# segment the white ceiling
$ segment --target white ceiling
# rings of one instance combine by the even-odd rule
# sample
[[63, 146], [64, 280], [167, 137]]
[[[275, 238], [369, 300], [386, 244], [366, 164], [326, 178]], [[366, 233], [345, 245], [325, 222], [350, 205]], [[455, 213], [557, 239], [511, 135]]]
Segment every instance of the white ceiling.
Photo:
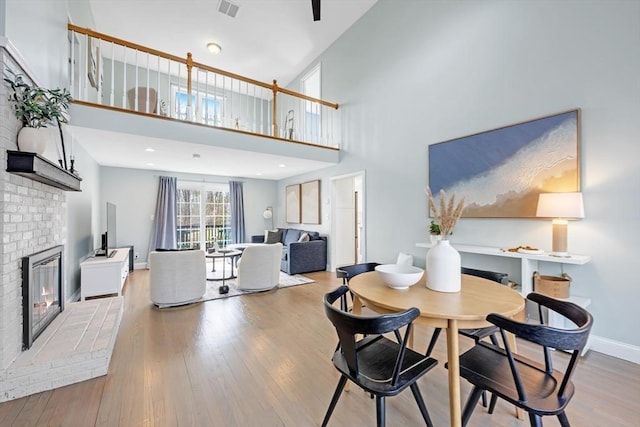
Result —
[[[235, 19], [217, 11], [220, 0], [90, 0], [96, 31], [178, 56], [186, 56], [186, 52], [192, 52], [194, 61], [265, 82], [276, 80], [280, 86], [286, 86], [368, 10], [378, 0], [321, 0], [321, 21], [313, 22], [311, 0], [231, 0], [239, 9]], [[113, 141], [113, 135], [103, 131], [87, 132], [77, 128], [73, 135], [101, 165], [150, 169], [161, 168], [157, 165], [149, 166], [147, 160], [131, 149], [140, 145], [148, 145], [153, 141], [139, 137], [127, 137], [129, 143], [114, 147], [112, 142], [109, 150], [100, 149], [102, 139]], [[228, 153], [227, 168], [208, 168], [208, 174], [238, 176], [242, 165], [264, 165], [265, 155], [245, 152]], [[306, 167], [301, 163], [302, 172], [292, 170], [285, 172], [278, 165], [287, 159], [274, 159], [273, 170], [263, 170], [263, 176], [278, 179], [319, 168], [311, 162]], [[167, 159], [175, 159], [193, 152], [192, 148], [167, 140], [158, 140]], [[216, 42], [222, 46], [221, 54], [213, 55], [206, 48], [207, 42]], [[167, 161], [166, 165], [175, 164], [177, 169], [178, 162]]]

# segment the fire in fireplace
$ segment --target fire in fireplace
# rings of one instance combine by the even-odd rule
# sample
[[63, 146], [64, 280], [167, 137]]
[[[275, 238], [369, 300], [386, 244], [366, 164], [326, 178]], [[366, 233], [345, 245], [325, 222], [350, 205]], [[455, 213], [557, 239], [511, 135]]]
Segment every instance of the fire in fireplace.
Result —
[[30, 348], [35, 340], [64, 308], [64, 301], [62, 289], [63, 267], [63, 246], [60, 245], [22, 258], [22, 278], [23, 314], [23, 350]]

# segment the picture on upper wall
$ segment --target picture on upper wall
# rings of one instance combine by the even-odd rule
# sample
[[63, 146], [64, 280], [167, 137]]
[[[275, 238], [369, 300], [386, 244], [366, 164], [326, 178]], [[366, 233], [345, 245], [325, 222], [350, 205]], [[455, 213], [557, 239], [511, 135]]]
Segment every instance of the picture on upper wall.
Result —
[[556, 192], [580, 192], [580, 163], [579, 159], [580, 119], [580, 109], [569, 111], [431, 145], [428, 150], [429, 186], [435, 196], [442, 188], [447, 193], [465, 197], [465, 207], [462, 216], [472, 218], [535, 218], [539, 193]]

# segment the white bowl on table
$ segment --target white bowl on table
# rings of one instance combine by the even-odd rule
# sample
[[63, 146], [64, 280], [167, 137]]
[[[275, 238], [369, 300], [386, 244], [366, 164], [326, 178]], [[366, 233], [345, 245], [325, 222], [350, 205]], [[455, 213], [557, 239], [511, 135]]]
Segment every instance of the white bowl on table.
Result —
[[375, 270], [382, 280], [390, 287], [394, 289], [406, 289], [418, 283], [424, 274], [424, 270], [415, 266], [399, 264], [383, 264], [375, 267]]

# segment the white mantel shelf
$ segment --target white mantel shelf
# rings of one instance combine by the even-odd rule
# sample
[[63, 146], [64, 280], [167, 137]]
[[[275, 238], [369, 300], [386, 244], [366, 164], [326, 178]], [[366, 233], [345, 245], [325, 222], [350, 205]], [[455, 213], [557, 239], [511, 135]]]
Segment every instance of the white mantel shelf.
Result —
[[[587, 255], [583, 255], [571, 254], [567, 257], [559, 257], [546, 254], [529, 254], [517, 252], [512, 252], [502, 248], [463, 244], [452, 244], [453, 247], [460, 252], [493, 256], [512, 258], [516, 258], [521, 260], [521, 275], [520, 279], [521, 289], [521, 294], [525, 296], [532, 291], [532, 283], [533, 273], [538, 270], [538, 262], [544, 262], [565, 264], [582, 265], [588, 263], [592, 258]], [[428, 249], [432, 246], [430, 243], [417, 243], [416, 246]]]

